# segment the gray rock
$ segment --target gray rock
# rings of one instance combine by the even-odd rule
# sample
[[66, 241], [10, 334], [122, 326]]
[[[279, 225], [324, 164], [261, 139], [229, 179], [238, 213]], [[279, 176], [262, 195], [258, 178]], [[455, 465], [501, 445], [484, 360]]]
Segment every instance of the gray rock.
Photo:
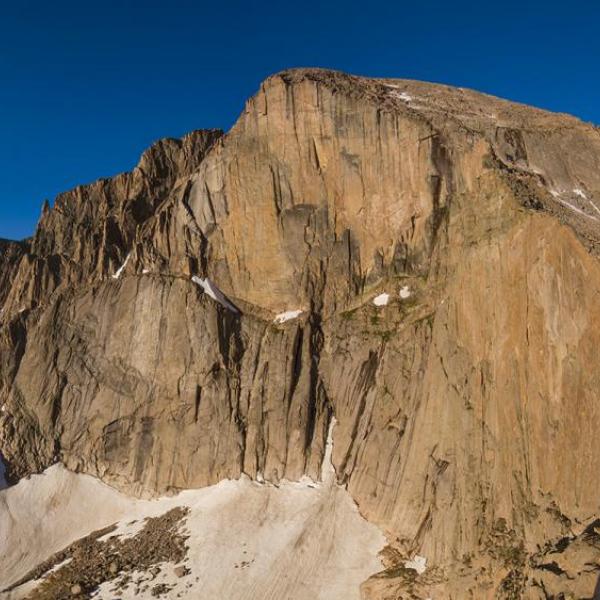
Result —
[[189, 569], [185, 566], [177, 566], [173, 569], [174, 575], [180, 578], [185, 576], [189, 574], [190, 573]]

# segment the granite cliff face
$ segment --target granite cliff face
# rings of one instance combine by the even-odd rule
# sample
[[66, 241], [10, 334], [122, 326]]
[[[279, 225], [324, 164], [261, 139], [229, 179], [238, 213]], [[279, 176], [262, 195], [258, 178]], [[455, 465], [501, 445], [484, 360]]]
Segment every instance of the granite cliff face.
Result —
[[[62, 194], [52, 209], [45, 207], [35, 235], [25, 244], [0, 244], [0, 448], [13, 480], [61, 461], [71, 470], [89, 473], [131, 494], [145, 496], [207, 485], [243, 474], [273, 482], [319, 476], [329, 424], [334, 415], [333, 460], [338, 482], [345, 484], [363, 515], [387, 534], [386, 571], [362, 584], [364, 598], [558, 598], [560, 593], [590, 597], [600, 564], [598, 473], [600, 456], [592, 446], [600, 426], [600, 361], [600, 130], [569, 116], [550, 113], [465, 90], [411, 81], [367, 79], [322, 70], [292, 70], [266, 79], [230, 132], [200, 131], [152, 146], [134, 171]], [[421, 575], [402, 565], [416, 554], [428, 559]]]

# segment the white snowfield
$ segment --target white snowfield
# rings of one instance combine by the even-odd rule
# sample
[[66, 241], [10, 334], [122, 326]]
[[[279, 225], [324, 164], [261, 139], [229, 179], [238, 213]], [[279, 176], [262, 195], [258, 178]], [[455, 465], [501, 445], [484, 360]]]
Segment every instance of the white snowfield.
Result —
[[196, 276], [192, 276], [192, 281], [203, 288], [204, 292], [214, 300], [232, 312], [237, 313], [239, 312], [215, 284], [208, 278], [203, 278]]
[[297, 310], [292, 310], [283, 312], [275, 316], [274, 322], [278, 324], [282, 324], [290, 320], [298, 318], [303, 312], [303, 311], [299, 309]]
[[415, 555], [412, 560], [405, 561], [404, 565], [405, 568], [415, 570], [419, 575], [425, 572], [426, 568], [427, 560], [425, 557], [419, 555]]
[[125, 259], [124, 263], [119, 267], [119, 268], [112, 276], [113, 279], [119, 279], [123, 271], [126, 267], [131, 256], [130, 252]]
[[388, 304], [390, 297], [391, 296], [387, 293], [382, 293], [374, 298], [373, 300], [373, 304], [378, 307], [385, 306]]
[[[102, 584], [95, 598], [151, 598], [151, 588], [160, 582], [175, 586], [167, 596], [174, 598], [225, 600], [360, 600], [360, 582], [382, 569], [378, 554], [386, 542], [382, 532], [361, 517], [355, 504], [344, 488], [336, 485], [331, 461], [331, 432], [322, 471], [322, 482], [282, 483], [279, 487], [255, 482], [245, 477], [236, 481], [226, 480], [207, 488], [182, 492], [177, 496], [155, 500], [138, 500], [127, 497], [90, 476], [72, 474], [58, 464], [0, 493], [0, 589], [17, 580], [47, 557], [94, 530], [119, 521], [118, 534], [134, 535], [144, 517], [160, 515], [177, 506], [188, 506], [191, 511], [181, 529], [190, 533], [188, 557], [185, 563], [191, 573], [178, 579], [173, 572], [174, 565], [164, 564], [146, 592], [135, 595], [135, 584], [115, 594], [113, 581]], [[36, 581], [1, 596], [9, 600], [18, 600], [35, 588]], [[148, 573], [133, 573], [134, 584], [141, 577], [148, 578]]]

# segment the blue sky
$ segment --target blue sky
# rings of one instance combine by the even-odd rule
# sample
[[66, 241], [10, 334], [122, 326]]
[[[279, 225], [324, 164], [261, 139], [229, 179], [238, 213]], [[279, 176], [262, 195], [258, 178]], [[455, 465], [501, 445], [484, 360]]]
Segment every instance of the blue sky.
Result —
[[190, 130], [205, 127], [229, 128], [261, 81], [271, 73], [294, 66], [328, 67], [364, 75], [412, 78], [464, 86], [557, 111], [567, 112], [600, 124], [600, 38], [597, 29], [600, 18], [600, 2], [475, 2], [418, 0], [404, 1], [269, 2], [235, 1], [204, 2], [162, 1], [45, 2], [21, 0], [2, 3], [0, 14], [0, 237], [21, 238], [32, 234], [43, 200], [76, 185], [133, 168], [145, 147], [160, 137], [179, 136]]

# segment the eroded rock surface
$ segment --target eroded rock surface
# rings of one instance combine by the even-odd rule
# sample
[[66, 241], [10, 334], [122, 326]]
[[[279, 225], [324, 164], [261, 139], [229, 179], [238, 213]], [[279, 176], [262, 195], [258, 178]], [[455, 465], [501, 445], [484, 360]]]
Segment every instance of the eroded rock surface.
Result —
[[[389, 539], [388, 570], [362, 586], [367, 598], [551, 598], [560, 593], [591, 596], [600, 558], [595, 524], [600, 515], [597, 490], [600, 456], [592, 447], [600, 426], [598, 348], [600, 344], [600, 131], [569, 116], [553, 114], [466, 90], [410, 81], [366, 79], [321, 70], [292, 70], [266, 79], [229, 133], [206, 131], [154, 145], [133, 172], [69, 191], [45, 210], [32, 241], [3, 251], [0, 260], [0, 357], [1, 449], [13, 480], [60, 460], [72, 470], [93, 474], [131, 494], [150, 495], [210, 484], [242, 474], [269, 482], [319, 476], [329, 419], [337, 418], [333, 457], [339, 482], [346, 484], [362, 513], [385, 531]], [[402, 565], [417, 554], [428, 560], [421, 575]]]

